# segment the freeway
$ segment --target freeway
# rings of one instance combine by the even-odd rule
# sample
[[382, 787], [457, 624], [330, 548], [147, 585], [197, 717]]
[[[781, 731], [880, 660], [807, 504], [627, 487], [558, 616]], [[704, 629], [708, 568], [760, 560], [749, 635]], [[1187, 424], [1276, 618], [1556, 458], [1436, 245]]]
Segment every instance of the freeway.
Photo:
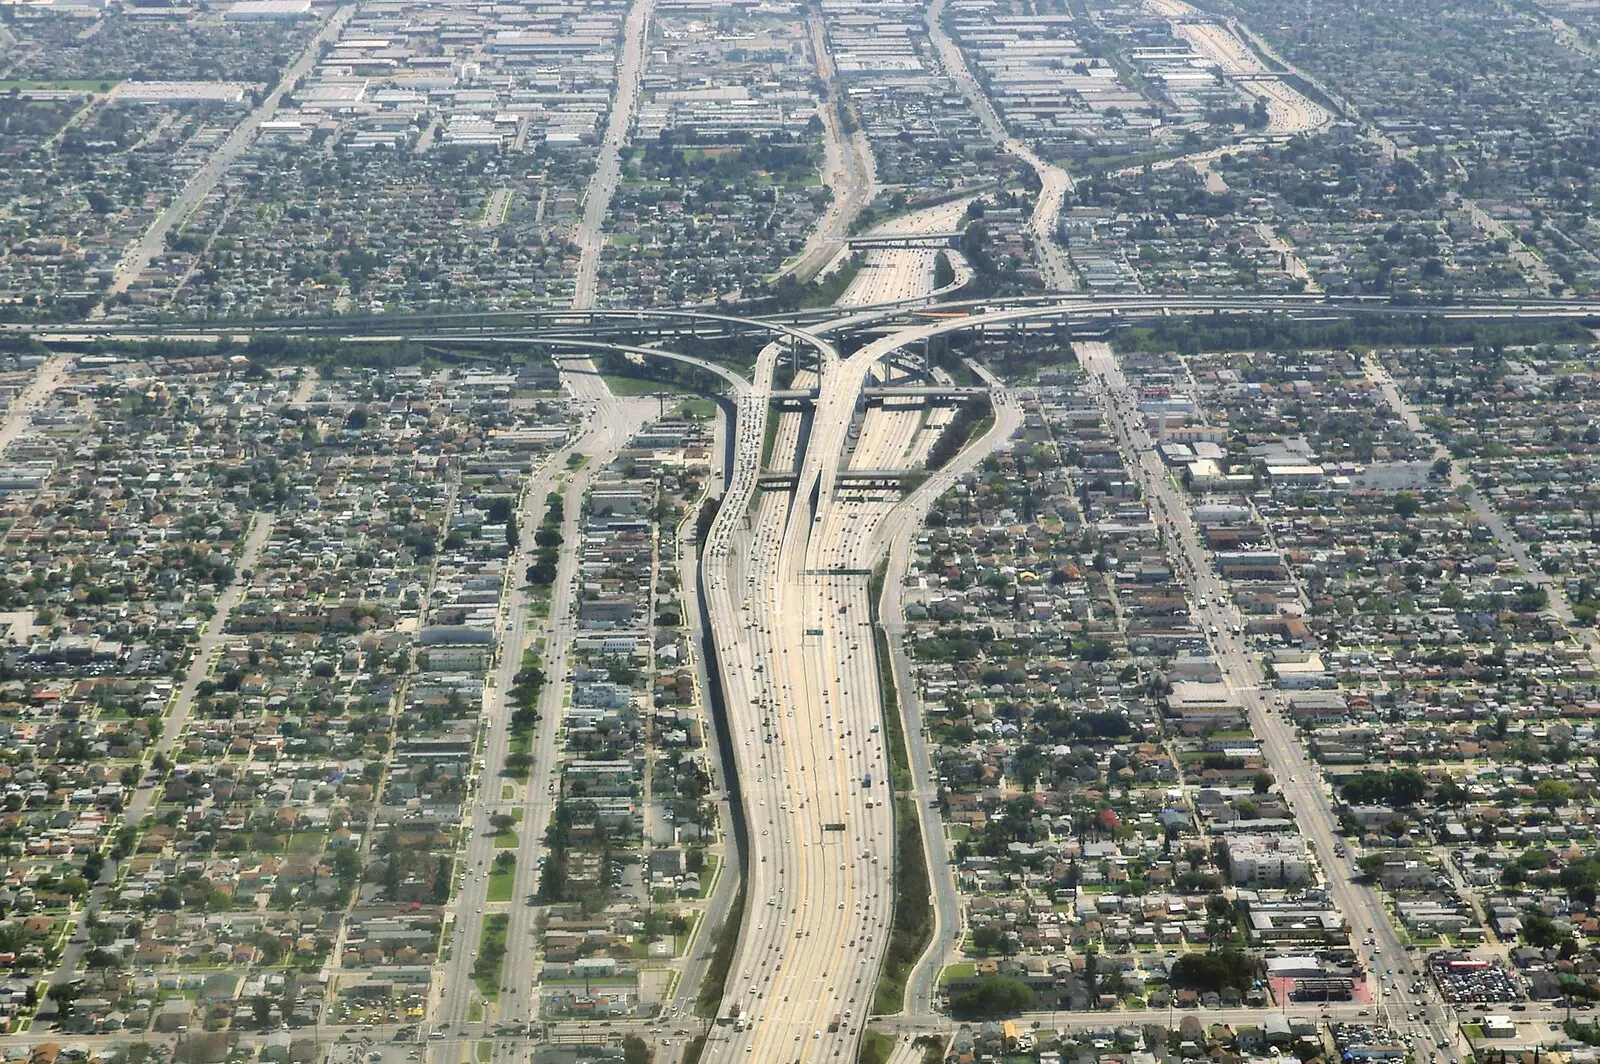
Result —
[[847, 132], [842, 117], [842, 109], [847, 106], [835, 90], [835, 72], [820, 8], [814, 4], [807, 16], [807, 35], [818, 78], [828, 88], [818, 112], [824, 127], [824, 159], [821, 179], [833, 195], [799, 253], [781, 269], [773, 280], [791, 274], [807, 280], [839, 255], [851, 225], [871, 200], [876, 186], [875, 161], [864, 131]]
[[[838, 307], [792, 311], [757, 318], [707, 311], [590, 309], [436, 314], [314, 317], [230, 324], [139, 326], [89, 322], [68, 326], [50, 323], [0, 323], [0, 333], [30, 334], [47, 346], [87, 345], [104, 340], [214, 343], [223, 332], [240, 343], [258, 335], [291, 336], [335, 335], [344, 343], [391, 343], [455, 336], [460, 342], [532, 334], [587, 338], [603, 333], [688, 330], [698, 335], [780, 335], [800, 340], [826, 358], [838, 357], [826, 335], [925, 320], [926, 311], [895, 300], [840, 316]], [[1600, 299], [1531, 296], [1514, 298], [1459, 300], [1449, 304], [1398, 304], [1385, 297], [1316, 294], [1163, 296], [1138, 294], [1056, 293], [1041, 295], [955, 300], [939, 304], [940, 314], [965, 315], [965, 327], [999, 319], [979, 316], [1003, 313], [1012, 319], [1114, 325], [1144, 318], [1214, 314], [1252, 314], [1330, 320], [1342, 316], [1430, 317], [1442, 320], [1525, 321], [1581, 320], [1600, 316]]]
[[593, 173], [585, 191], [582, 217], [573, 236], [580, 250], [571, 306], [579, 309], [591, 307], [595, 300], [599, 260], [604, 240], [603, 226], [621, 175], [621, 150], [629, 134], [633, 112], [639, 97], [645, 61], [645, 49], [655, 0], [633, 0], [624, 24], [612, 107]]
[[1043, 159], [1027, 144], [1008, 134], [1001, 119], [984, 91], [968, 67], [959, 47], [952, 41], [943, 26], [944, 0], [935, 0], [927, 9], [925, 19], [931, 40], [945, 70], [968, 101], [986, 132], [1001, 148], [1023, 160], [1039, 177], [1041, 188], [1028, 227], [1034, 246], [1039, 277], [1046, 289], [1058, 291], [1078, 289], [1075, 273], [1064, 251], [1055, 241], [1056, 228], [1065, 195], [1075, 191], [1075, 185], [1065, 170]]
[[[769, 461], [771, 468], [795, 473], [794, 491], [754, 493], [761, 469], [774, 361], [772, 344], [763, 352], [751, 390], [740, 395], [732, 480], [709, 534], [703, 565], [708, 608], [750, 843], [744, 924], [733, 961], [722, 1024], [709, 1032], [706, 1060], [815, 1060], [853, 1054], [872, 1001], [892, 914], [894, 841], [889, 772], [869, 587], [870, 569], [891, 546], [912, 536], [929, 504], [986, 450], [1002, 444], [1020, 422], [1020, 413], [996, 383], [997, 426], [904, 501], [897, 485], [859, 485], [840, 473], [921, 469], [951, 411], [928, 408], [928, 395], [888, 393], [866, 401], [868, 385], [897, 385], [927, 373], [905, 349], [927, 330], [909, 327], [846, 358], [825, 358], [797, 375], [791, 387], [817, 391], [808, 428], [794, 409], [777, 412]], [[898, 290], [877, 279], [856, 281], [891, 297], [929, 282], [932, 259], [905, 259], [890, 267], [899, 277]], [[902, 222], [911, 228], [944, 223], [939, 211]], [[949, 375], [936, 370], [934, 379], [948, 386]]]
[[1334, 837], [1338, 820], [1330, 791], [1300, 745], [1291, 722], [1271, 701], [1257, 659], [1244, 641], [1243, 619], [1207, 556], [1183, 494], [1164, 467], [1136, 406], [1134, 391], [1107, 345], [1098, 342], [1075, 345], [1129, 470], [1141, 481], [1150, 511], [1191, 591], [1193, 619], [1206, 630], [1224, 679], [1249, 714], [1250, 724], [1302, 830], [1321, 860], [1330, 892], [1356, 940], [1363, 942], [1358, 953], [1374, 972], [1379, 1009], [1398, 1033], [1412, 1040], [1419, 1055], [1435, 1046], [1454, 1062], [1456, 1029], [1449, 1008], [1426, 993], [1412, 993], [1409, 982], [1421, 974], [1386, 912], [1380, 895], [1360, 880], [1351, 858], [1334, 856], [1342, 851], [1342, 841]]
[[[804, 495], [753, 494], [761, 462], [774, 353], [770, 345], [758, 364], [755, 385], [740, 401], [733, 480], [708, 537], [704, 580], [750, 840], [744, 928], [734, 960], [725, 1006], [739, 1021], [714, 1030], [706, 1059], [821, 1059], [852, 1049], [867, 1011], [890, 917], [891, 876], [882, 855], [892, 853], [892, 832], [866, 577], [872, 508], [825, 499], [814, 523]], [[888, 462], [911, 453], [919, 419], [881, 412], [863, 432], [862, 461]], [[798, 414], [781, 413], [772, 458], [775, 464], [793, 466], [803, 443]], [[807, 456], [819, 438], [839, 447], [845, 426], [818, 437], [819, 415], [804, 446]], [[787, 549], [799, 529], [809, 541], [812, 523], [822, 525], [811, 549]], [[822, 360], [819, 381], [837, 377], [837, 360]]]
[[1147, 10], [1171, 22], [1175, 35], [1188, 41], [1199, 54], [1206, 57], [1227, 75], [1248, 75], [1248, 79], [1235, 82], [1240, 90], [1263, 101], [1268, 118], [1266, 134], [1282, 137], [1324, 129], [1332, 123], [1333, 115], [1279, 78], [1269, 76], [1272, 72], [1250, 48], [1226, 26], [1199, 20], [1200, 12], [1182, 0], [1146, 0]]
[[[863, 251], [863, 264], [855, 280], [836, 302], [836, 307], [863, 308], [930, 297], [934, 294], [935, 261], [941, 250], [932, 248], [886, 248]], [[963, 198], [909, 213], [874, 227], [865, 236], [909, 236], [950, 231], [959, 224], [971, 199]], [[954, 270], [957, 259], [966, 266], [958, 251], [945, 250]]]

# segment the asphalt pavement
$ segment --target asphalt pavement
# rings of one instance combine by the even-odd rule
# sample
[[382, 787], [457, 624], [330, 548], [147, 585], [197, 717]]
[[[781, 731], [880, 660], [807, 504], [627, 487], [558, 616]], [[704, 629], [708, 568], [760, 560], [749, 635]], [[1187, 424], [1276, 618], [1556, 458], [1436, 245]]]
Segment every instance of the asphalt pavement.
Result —
[[599, 259], [604, 242], [603, 227], [621, 175], [621, 150], [629, 134], [633, 112], [640, 94], [649, 26], [655, 0], [634, 0], [625, 19], [612, 106], [596, 162], [596, 168], [585, 191], [582, 216], [574, 236], [580, 250], [572, 306], [580, 310], [594, 306]]

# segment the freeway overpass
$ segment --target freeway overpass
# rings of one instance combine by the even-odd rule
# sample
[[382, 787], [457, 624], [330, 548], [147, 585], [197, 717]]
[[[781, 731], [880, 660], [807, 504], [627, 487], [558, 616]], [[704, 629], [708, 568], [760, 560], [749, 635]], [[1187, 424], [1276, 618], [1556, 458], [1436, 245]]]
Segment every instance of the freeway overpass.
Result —
[[[866, 386], [859, 391], [866, 401], [894, 398], [918, 398], [932, 400], [958, 400], [987, 396], [991, 392], [987, 387], [950, 385]], [[819, 393], [816, 389], [779, 389], [771, 391], [770, 396], [774, 402], [791, 401], [814, 401]]]
[[[908, 469], [864, 469], [853, 468], [840, 470], [835, 477], [836, 484], [854, 486], [878, 486], [901, 487], [908, 477], [917, 475], [920, 471]], [[761, 487], [775, 489], [793, 488], [799, 473], [792, 471], [765, 471], [760, 474], [758, 480]]]
[[[110, 339], [129, 341], [213, 341], [222, 335], [242, 340], [257, 336], [326, 336], [346, 341], [395, 342], [426, 339], [461, 341], [531, 335], [594, 338], [598, 333], [668, 336], [736, 336], [780, 338], [810, 347], [825, 359], [837, 359], [838, 352], [825, 336], [875, 325], [926, 321], [929, 309], [896, 301], [884, 305], [846, 310], [830, 307], [761, 315], [740, 315], [735, 307], [720, 311], [651, 309], [633, 310], [540, 310], [373, 316], [339, 316], [253, 321], [147, 325], [28, 323], [0, 323], [0, 333], [32, 335], [47, 343], [66, 347]], [[1380, 297], [1310, 295], [1169, 296], [1077, 293], [939, 302], [938, 314], [965, 314], [972, 322], [1035, 307], [1041, 319], [1099, 321], [1160, 316], [1212, 314], [1280, 314], [1293, 317], [1354, 315], [1432, 316], [1444, 319], [1576, 319], [1600, 316], [1600, 300], [1539, 297], [1465, 300], [1449, 305], [1395, 303]]]
[[949, 248], [958, 246], [962, 233], [954, 232], [863, 235], [849, 238], [846, 245], [855, 250], [919, 248]]

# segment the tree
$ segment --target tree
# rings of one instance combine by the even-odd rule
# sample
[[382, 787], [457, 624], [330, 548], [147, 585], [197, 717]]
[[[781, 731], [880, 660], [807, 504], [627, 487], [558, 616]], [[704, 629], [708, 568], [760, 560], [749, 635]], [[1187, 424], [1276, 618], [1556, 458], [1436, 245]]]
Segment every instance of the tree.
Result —
[[623, 1044], [623, 1056], [624, 1064], [649, 1064], [652, 1059], [652, 1054], [649, 1045], [636, 1035], [631, 1034], [624, 1037]]
[[90, 969], [99, 973], [101, 985], [105, 985], [106, 973], [109, 969], [117, 967], [120, 962], [120, 958], [116, 954], [98, 947], [90, 949], [85, 956], [85, 965]]
[[1427, 782], [1420, 772], [1413, 769], [1405, 769], [1396, 771], [1391, 771], [1388, 775], [1389, 796], [1392, 804], [1402, 807], [1414, 806], [1423, 799], [1427, 791]]
[[1455, 807], [1465, 804], [1469, 795], [1453, 777], [1446, 776], [1434, 788], [1433, 800], [1435, 804], [1451, 807]]
[[490, 818], [491, 826], [495, 834], [503, 834], [512, 829], [515, 823], [515, 819], [511, 815], [502, 813], [492, 814]]
[[1262, 795], [1267, 794], [1275, 783], [1275, 780], [1271, 773], [1266, 771], [1261, 771], [1256, 774], [1253, 781], [1253, 789], [1255, 794]]
[[1523, 932], [1528, 942], [1535, 947], [1542, 949], [1557, 945], [1571, 937], [1571, 932], [1553, 919], [1536, 908], [1530, 908], [1523, 916]]
[[75, 1001], [81, 990], [81, 985], [74, 981], [52, 985], [49, 989], [47, 994], [48, 998], [56, 1004], [59, 1016], [63, 1018], [70, 1016]]
[[1254, 981], [1264, 974], [1264, 965], [1259, 958], [1232, 948], [1184, 954], [1175, 961], [1170, 971], [1170, 980], [1173, 985], [1203, 991], [1217, 991], [1230, 986], [1242, 991], [1248, 990]]
[[972, 946], [974, 951], [984, 954], [996, 954], [1001, 952], [1004, 946], [1005, 936], [999, 925], [991, 925], [978, 926], [972, 933]]
[[1015, 1015], [1027, 1009], [1034, 1002], [1034, 993], [1023, 981], [1006, 977], [992, 976], [979, 979], [970, 989], [951, 995], [949, 1005], [952, 1016], [962, 1020], [976, 1020], [1000, 1018]]
[[1352, 804], [1378, 804], [1387, 802], [1398, 807], [1415, 806], [1427, 794], [1427, 779], [1415, 769], [1401, 769], [1382, 774], [1373, 772], [1358, 773], [1347, 778], [1341, 790], [1344, 800]]
[[1539, 803], [1546, 806], [1553, 814], [1558, 807], [1566, 804], [1571, 797], [1572, 791], [1571, 785], [1562, 780], [1548, 779], [1540, 782], [1536, 788], [1536, 795]]

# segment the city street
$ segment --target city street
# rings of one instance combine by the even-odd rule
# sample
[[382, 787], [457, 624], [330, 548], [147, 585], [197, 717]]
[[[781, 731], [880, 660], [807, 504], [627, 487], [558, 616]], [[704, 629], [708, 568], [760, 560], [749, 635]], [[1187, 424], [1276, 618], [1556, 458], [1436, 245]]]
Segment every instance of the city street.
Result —
[[604, 228], [621, 175], [621, 151], [627, 140], [642, 81], [650, 20], [654, 9], [654, 0], [634, 0], [628, 12], [620, 45], [611, 107], [594, 172], [584, 193], [582, 217], [573, 239], [580, 249], [571, 306], [579, 309], [591, 307], [595, 302], [599, 261], [605, 238]]
[[[1335, 858], [1338, 819], [1330, 792], [1300, 744], [1293, 725], [1273, 704], [1258, 661], [1245, 644], [1241, 617], [1202, 544], [1182, 489], [1167, 472], [1137, 409], [1134, 394], [1108, 344], [1080, 343], [1075, 346], [1119, 442], [1127, 468], [1135, 472], [1149, 499], [1149, 507], [1189, 585], [1194, 619], [1206, 630], [1227, 684], [1247, 710], [1251, 726], [1305, 836], [1315, 849], [1334, 899], [1355, 940], [1373, 936], [1379, 945], [1358, 953], [1375, 975], [1370, 981], [1381, 1013], [1400, 1035], [1447, 1050], [1446, 1058], [1455, 1061], [1457, 1032], [1452, 1013], [1428, 994], [1410, 992], [1410, 982], [1420, 970], [1420, 958], [1407, 952], [1380, 896], [1359, 878], [1353, 857]], [[1402, 976], [1389, 982], [1376, 977], [1392, 969]]]

